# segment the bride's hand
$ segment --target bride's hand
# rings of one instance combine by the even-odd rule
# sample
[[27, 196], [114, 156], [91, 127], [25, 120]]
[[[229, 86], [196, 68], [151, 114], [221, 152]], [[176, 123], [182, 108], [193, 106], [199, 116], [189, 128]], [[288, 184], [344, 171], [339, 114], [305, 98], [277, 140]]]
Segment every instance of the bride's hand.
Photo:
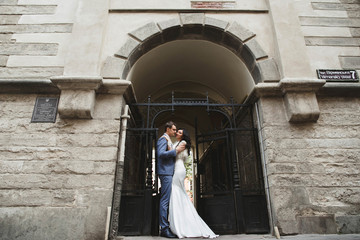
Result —
[[186, 144], [182, 143], [180, 144], [176, 147], [176, 153], [178, 153], [184, 151], [185, 149]]

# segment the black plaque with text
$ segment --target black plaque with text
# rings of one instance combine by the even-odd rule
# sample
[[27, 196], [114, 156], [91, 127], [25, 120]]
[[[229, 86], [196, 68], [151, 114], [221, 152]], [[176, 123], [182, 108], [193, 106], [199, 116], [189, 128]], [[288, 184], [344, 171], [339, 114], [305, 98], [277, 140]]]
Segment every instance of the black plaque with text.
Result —
[[57, 110], [59, 99], [60, 98], [52, 97], [38, 97], [36, 100], [31, 122], [55, 122], [56, 120]]
[[356, 70], [333, 70], [319, 69], [318, 71], [317, 69], [318, 78], [326, 80], [328, 82], [358, 82], [359, 80]]

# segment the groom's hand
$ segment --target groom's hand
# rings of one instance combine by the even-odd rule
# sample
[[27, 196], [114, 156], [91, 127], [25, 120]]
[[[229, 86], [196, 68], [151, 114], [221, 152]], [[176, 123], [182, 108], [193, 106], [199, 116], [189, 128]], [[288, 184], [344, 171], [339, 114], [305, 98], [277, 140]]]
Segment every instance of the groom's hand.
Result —
[[177, 154], [185, 150], [185, 144], [179, 144], [176, 148], [176, 154]]

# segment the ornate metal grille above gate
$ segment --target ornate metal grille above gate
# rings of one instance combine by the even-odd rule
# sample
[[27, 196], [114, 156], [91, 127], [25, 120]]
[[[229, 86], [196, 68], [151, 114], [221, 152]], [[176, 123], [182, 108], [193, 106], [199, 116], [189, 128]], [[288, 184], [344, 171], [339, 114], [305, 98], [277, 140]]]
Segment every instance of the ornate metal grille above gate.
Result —
[[235, 102], [233, 98], [230, 98], [230, 103], [218, 103], [210, 101], [208, 96], [206, 93], [206, 98], [175, 98], [173, 91], [170, 101], [161, 103], [155, 103], [151, 102], [151, 98], [149, 95], [147, 103], [135, 103], [129, 104], [131, 111], [139, 111], [139, 112], [143, 118], [142, 127], [149, 128], [154, 128], [155, 121], [158, 116], [163, 113], [168, 112], [174, 112], [177, 107], [205, 107], [207, 112], [217, 112], [222, 114], [226, 117], [227, 121], [228, 127], [232, 128], [236, 128], [236, 114], [242, 111], [240, 110], [250, 106], [247, 104], [239, 104]]

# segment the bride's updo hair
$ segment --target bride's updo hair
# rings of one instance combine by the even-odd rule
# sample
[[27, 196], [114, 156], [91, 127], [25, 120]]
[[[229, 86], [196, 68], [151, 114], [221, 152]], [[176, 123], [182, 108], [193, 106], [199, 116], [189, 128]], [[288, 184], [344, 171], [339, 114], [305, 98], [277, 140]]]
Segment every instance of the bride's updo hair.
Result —
[[191, 143], [190, 135], [189, 134], [187, 130], [183, 128], [179, 128], [178, 130], [182, 130], [183, 132], [182, 139], [180, 140], [184, 140], [186, 143], [186, 148], [188, 151], [188, 155], [190, 155]]

